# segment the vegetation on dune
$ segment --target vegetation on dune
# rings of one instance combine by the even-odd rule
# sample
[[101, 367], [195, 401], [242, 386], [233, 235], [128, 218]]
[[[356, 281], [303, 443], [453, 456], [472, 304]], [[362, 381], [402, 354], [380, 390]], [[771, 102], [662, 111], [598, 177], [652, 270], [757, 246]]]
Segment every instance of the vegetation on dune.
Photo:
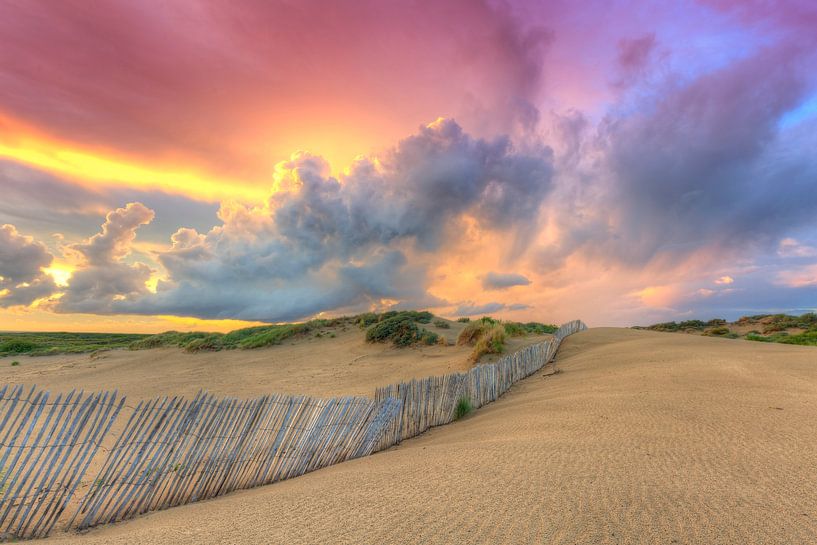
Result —
[[459, 398], [457, 404], [455, 408], [455, 419], [457, 420], [462, 418], [468, 414], [473, 411], [473, 406], [470, 399], [466, 396], [462, 396], [464, 397]]
[[520, 323], [518, 322], [504, 322], [505, 331], [508, 335], [513, 337], [534, 334], [532, 335], [553, 334], [558, 328], [558, 326], [551, 324], [546, 324], [535, 322]]
[[798, 334], [790, 334], [786, 332], [780, 332], [767, 336], [761, 335], [754, 333], [749, 333], [744, 337], [748, 340], [763, 342], [773, 342], [777, 343], [801, 345], [817, 346], [817, 328]]
[[430, 345], [437, 344], [441, 340], [437, 334], [420, 327], [417, 323], [430, 323], [433, 317], [430, 312], [405, 311], [399, 312], [392, 311], [377, 315], [377, 320], [371, 323], [366, 332], [366, 342], [390, 342], [397, 347], [404, 347], [419, 343]]
[[470, 345], [475, 347], [469, 359], [477, 363], [484, 354], [498, 354], [504, 351], [507, 337], [514, 337], [530, 335], [548, 334], [556, 331], [558, 327], [554, 325], [535, 322], [522, 323], [518, 322], [504, 322], [486, 316], [474, 321], [469, 321], [460, 333], [457, 340], [457, 345]]
[[[817, 346], [817, 314], [812, 312], [796, 316], [781, 314], [770, 314], [745, 316], [730, 324], [726, 320], [718, 318], [707, 321], [695, 320], [690, 320], [679, 322], [666, 322], [644, 327], [636, 327], [636, 329], [646, 329], [656, 331], [698, 333], [708, 336], [736, 339], [741, 338], [752, 341]], [[731, 328], [736, 327], [744, 327], [751, 325], [758, 327], [742, 335]], [[798, 330], [793, 332], [789, 330]]]
[[470, 318], [468, 317], [459, 317], [458, 319], [457, 317], [457, 322], [462, 323], [468, 323], [470, 322]]
[[204, 351], [215, 351], [227, 349], [250, 349], [266, 347], [280, 344], [286, 340], [298, 336], [305, 335], [324, 328], [333, 327], [352, 322], [356, 319], [343, 317], [332, 319], [318, 319], [302, 323], [260, 326], [238, 329], [225, 334], [220, 333], [194, 332], [185, 333], [173, 331], [166, 332], [150, 336], [131, 343], [129, 349], [136, 350], [163, 347], [178, 347], [192, 353]]
[[15, 354], [27, 354], [33, 356], [72, 353], [79, 353], [127, 347], [130, 343], [149, 336], [142, 334], [77, 333], [59, 332], [32, 332], [8, 333], [0, 332], [0, 356]]
[[[334, 338], [336, 333], [327, 329], [357, 325], [366, 331], [366, 341], [371, 342], [390, 342], [395, 346], [402, 347], [417, 344], [445, 344], [445, 338], [421, 326], [429, 323], [440, 329], [451, 329], [449, 321], [437, 319], [429, 311], [389, 311], [382, 313], [366, 313], [354, 316], [313, 320], [301, 323], [276, 324], [238, 329], [227, 333], [169, 331], [157, 334], [39, 333], [0, 333], [0, 356], [19, 354], [39, 355], [92, 352], [121, 348], [139, 350], [166, 347], [180, 348], [191, 353], [236, 349], [253, 349], [281, 344], [289, 339], [301, 337]], [[505, 336], [548, 333], [556, 330], [555, 326], [537, 323], [501, 322], [488, 317], [472, 322], [466, 318], [466, 331], [475, 327], [479, 330], [468, 343], [482, 353], [500, 353], [504, 348]], [[501, 328], [503, 335], [493, 331], [477, 348], [477, 343], [488, 326]]]
[[470, 322], [460, 333], [457, 340], [457, 345], [469, 345], [474, 347], [469, 358], [472, 362], [478, 362], [484, 354], [498, 354], [504, 351], [507, 337], [505, 325], [500, 322], [489, 317], [484, 317], [477, 321]]

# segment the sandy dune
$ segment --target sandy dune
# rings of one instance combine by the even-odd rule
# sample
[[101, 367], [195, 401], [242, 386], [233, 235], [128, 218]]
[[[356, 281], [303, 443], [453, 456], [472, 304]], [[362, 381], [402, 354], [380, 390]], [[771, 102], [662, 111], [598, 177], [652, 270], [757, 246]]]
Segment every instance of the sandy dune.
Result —
[[567, 338], [557, 359], [563, 372], [549, 377], [539, 373], [516, 386], [505, 397], [460, 422], [434, 430], [391, 450], [284, 482], [142, 517], [136, 520], [94, 530], [84, 536], [57, 534], [51, 541], [87, 544], [106, 543], [761, 543], [816, 543], [817, 527], [817, 349], [618, 329], [595, 329]]
[[[65, 391], [71, 388], [94, 390], [117, 388], [130, 398], [138, 400], [160, 395], [194, 395], [201, 387], [216, 395], [228, 395], [243, 398], [262, 395], [274, 392], [320, 396], [355, 395], [372, 396], [376, 387], [413, 378], [444, 374], [469, 369], [468, 357], [472, 348], [465, 346], [420, 346], [398, 349], [386, 344], [366, 344], [363, 331], [354, 326], [344, 330], [338, 328], [331, 331], [336, 337], [294, 339], [274, 347], [252, 350], [236, 350], [190, 354], [176, 348], [131, 351], [117, 350], [102, 352], [95, 356], [85, 354], [38, 357], [10, 356], [0, 358], [0, 383], [33, 384], [55, 391]], [[544, 341], [548, 335], [511, 338], [508, 350], [514, 351], [526, 345]], [[452, 323], [451, 329], [444, 330], [428, 325], [424, 326], [447, 337], [451, 343], [464, 324]], [[488, 356], [482, 362], [489, 361], [497, 356]], [[20, 365], [10, 366], [15, 359]]]

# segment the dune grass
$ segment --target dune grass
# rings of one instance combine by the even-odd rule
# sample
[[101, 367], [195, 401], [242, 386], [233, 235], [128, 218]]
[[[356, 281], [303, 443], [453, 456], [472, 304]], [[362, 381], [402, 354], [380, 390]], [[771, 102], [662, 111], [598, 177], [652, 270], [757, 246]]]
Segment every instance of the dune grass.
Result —
[[46, 332], [0, 332], [0, 356], [23, 354], [34, 356], [73, 353], [80, 353], [127, 347], [133, 342], [142, 340], [150, 336], [142, 334], [94, 333]]
[[455, 420], [459, 420], [473, 411], [473, 406], [470, 399], [466, 396], [460, 397], [455, 408]]
[[214, 351], [236, 349], [251, 349], [277, 345], [291, 338], [308, 334], [325, 328], [354, 323], [357, 317], [342, 317], [333, 319], [318, 319], [300, 323], [277, 324], [244, 328], [225, 333], [193, 332], [186, 333], [171, 331], [149, 336], [134, 342], [129, 345], [130, 350], [136, 350], [163, 347], [178, 347], [192, 353], [204, 351]]
[[478, 362], [485, 354], [500, 354], [505, 351], [507, 338], [512, 337], [525, 336], [533, 334], [547, 334], [555, 332], [558, 328], [554, 325], [535, 322], [524, 323], [508, 321], [504, 322], [484, 315], [480, 320], [469, 321], [460, 333], [457, 340], [457, 345], [469, 345], [474, 347], [470, 357], [471, 362]]

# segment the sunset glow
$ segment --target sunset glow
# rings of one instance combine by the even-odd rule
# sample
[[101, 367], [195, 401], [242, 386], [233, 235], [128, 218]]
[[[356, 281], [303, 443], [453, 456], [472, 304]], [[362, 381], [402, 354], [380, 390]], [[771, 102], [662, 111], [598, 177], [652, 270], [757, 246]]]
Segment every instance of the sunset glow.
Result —
[[443, 2], [419, 8], [396, 2], [141, 2], [118, 0], [91, 5], [72, 1], [3, 3], [0, 14], [0, 329], [120, 330], [213, 329], [389, 308], [428, 308], [443, 316], [492, 314], [522, 320], [564, 321], [580, 316], [591, 325], [644, 323], [686, 316], [730, 318], [760, 312], [806, 312], [817, 308], [817, 163], [813, 151], [817, 142], [817, 13], [810, 2], [689, 1], [642, 6], [607, 2]]

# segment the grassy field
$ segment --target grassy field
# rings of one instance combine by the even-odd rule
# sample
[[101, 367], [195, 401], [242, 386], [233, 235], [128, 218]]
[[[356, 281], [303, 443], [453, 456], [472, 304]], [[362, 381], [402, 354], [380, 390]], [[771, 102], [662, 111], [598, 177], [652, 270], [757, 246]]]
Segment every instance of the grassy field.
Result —
[[761, 342], [768, 342], [801, 345], [817, 346], [817, 313], [807, 313], [797, 316], [782, 314], [773, 314], [745, 316], [734, 322], [728, 322], [722, 319], [713, 319], [708, 321], [696, 320], [690, 320], [679, 322], [666, 322], [644, 327], [634, 328], [666, 332], [678, 332]]

